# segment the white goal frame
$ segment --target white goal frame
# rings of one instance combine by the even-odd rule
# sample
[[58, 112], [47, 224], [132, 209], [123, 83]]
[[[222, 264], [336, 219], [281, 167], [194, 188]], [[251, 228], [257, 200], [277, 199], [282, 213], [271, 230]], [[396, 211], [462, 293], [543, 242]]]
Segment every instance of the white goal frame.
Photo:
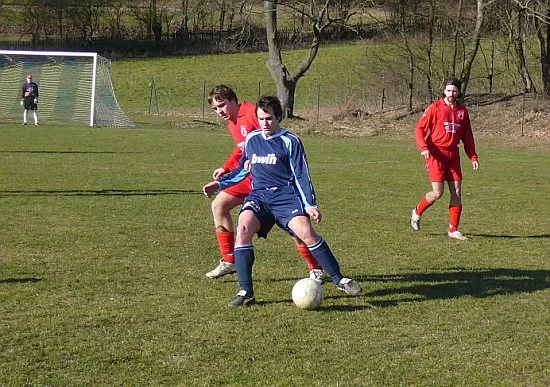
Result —
[[[57, 51], [43, 51], [21, 50], [0, 50], [0, 55], [13, 56], [28, 56], [71, 57], [87, 57], [92, 58], [92, 80], [90, 100], [90, 106], [89, 125], [94, 127], [95, 120], [96, 88], [97, 84], [98, 62], [98, 54], [94, 52]], [[114, 90], [113, 92], [113, 99], [114, 97]], [[105, 59], [109, 63], [111, 62]], [[112, 89], [112, 82], [111, 87]]]

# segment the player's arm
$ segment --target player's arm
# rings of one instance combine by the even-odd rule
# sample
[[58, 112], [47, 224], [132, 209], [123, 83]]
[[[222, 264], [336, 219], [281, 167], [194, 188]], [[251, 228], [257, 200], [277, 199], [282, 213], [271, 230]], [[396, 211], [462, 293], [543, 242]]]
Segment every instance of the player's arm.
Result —
[[228, 158], [225, 162], [222, 167], [224, 172], [222, 175], [229, 172], [230, 171], [235, 168], [236, 165], [239, 165], [240, 160], [243, 154], [242, 146], [243, 148], [244, 144], [244, 141], [243, 143], [237, 144], [232, 152]]
[[243, 155], [239, 163], [239, 167], [232, 170], [228, 173], [219, 179], [209, 183], [203, 186], [203, 193], [208, 197], [214, 194], [220, 190], [226, 189], [239, 183], [247, 177], [250, 172], [248, 169], [246, 157]]
[[304, 147], [300, 139], [296, 138], [296, 140], [291, 147], [287, 148], [289, 152], [289, 157], [291, 169], [293, 173], [296, 186], [306, 209], [311, 208], [317, 208], [315, 197], [315, 193], [313, 185], [311, 181], [307, 159]]
[[467, 155], [471, 161], [474, 170], [479, 169], [479, 165], [478, 156], [476, 152], [474, 139], [471, 127], [469, 116], [466, 110], [464, 122], [465, 122], [465, 130], [462, 137], [462, 141], [464, 145], [464, 150]]
[[421, 154], [425, 158], [429, 158], [429, 153], [426, 141], [430, 133], [430, 129], [432, 126], [433, 106], [429, 106], [424, 112], [422, 116], [418, 122], [415, 128], [415, 137], [417, 146]]

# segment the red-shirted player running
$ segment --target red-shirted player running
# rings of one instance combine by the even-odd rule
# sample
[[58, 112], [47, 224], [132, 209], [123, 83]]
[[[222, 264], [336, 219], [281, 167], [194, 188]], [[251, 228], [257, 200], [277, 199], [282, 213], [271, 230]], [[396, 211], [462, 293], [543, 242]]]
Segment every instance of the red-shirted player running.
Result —
[[[260, 127], [256, 116], [256, 105], [243, 101], [239, 104], [236, 94], [230, 86], [222, 84], [214, 87], [209, 94], [208, 101], [214, 111], [227, 122], [227, 128], [235, 141], [236, 146], [231, 154], [222, 167], [215, 169], [212, 177], [216, 180], [238, 166], [243, 152], [244, 142], [247, 134]], [[217, 239], [222, 258], [219, 265], [205, 275], [209, 278], [216, 278], [236, 272], [234, 257], [234, 228], [231, 213], [232, 209], [242, 204], [245, 198], [251, 191], [251, 176], [237, 185], [221, 191], [215, 197], [211, 206], [214, 219]], [[306, 245], [295, 239], [296, 247], [306, 262], [311, 278], [319, 280], [323, 280], [323, 272], [322, 267], [313, 257]]]
[[457, 78], [451, 78], [445, 82], [444, 94], [443, 98], [433, 103], [426, 109], [415, 130], [416, 143], [424, 160], [433, 189], [423, 197], [417, 207], [413, 209], [410, 222], [412, 227], [415, 231], [419, 231], [421, 215], [443, 195], [445, 180], [448, 184], [450, 193], [448, 237], [462, 241], [467, 239], [458, 229], [462, 208], [461, 193], [462, 175], [458, 145], [461, 140], [463, 144], [465, 152], [471, 161], [474, 170], [479, 170], [479, 164], [472, 132], [468, 110], [459, 102], [461, 83]]

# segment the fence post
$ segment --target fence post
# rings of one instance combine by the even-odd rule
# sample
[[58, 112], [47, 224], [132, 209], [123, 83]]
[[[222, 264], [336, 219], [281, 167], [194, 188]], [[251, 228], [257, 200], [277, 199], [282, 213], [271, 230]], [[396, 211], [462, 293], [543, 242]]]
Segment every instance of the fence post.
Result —
[[202, 118], [206, 117], [205, 116], [205, 110], [206, 92], [206, 79], [204, 79], [203, 84], [203, 90], [202, 107]]
[[258, 84], [258, 100], [257, 98], [258, 102], [261, 97], [261, 81], [259, 81]]
[[151, 114], [151, 110], [153, 97], [154, 96], [157, 113], [157, 115], [160, 115], [158, 103], [158, 98], [156, 88], [155, 78], [153, 78], [150, 84], [150, 92], [149, 107], [148, 111], [150, 115]]
[[525, 108], [526, 96], [526, 92], [523, 93], [522, 111], [522, 115], [521, 130], [521, 135], [523, 138], [524, 134], [524, 130], [525, 114]]
[[319, 85], [317, 85], [317, 90], [316, 97], [317, 101], [316, 106], [317, 114], [316, 121], [319, 122], [320, 116], [320, 90], [321, 86]]

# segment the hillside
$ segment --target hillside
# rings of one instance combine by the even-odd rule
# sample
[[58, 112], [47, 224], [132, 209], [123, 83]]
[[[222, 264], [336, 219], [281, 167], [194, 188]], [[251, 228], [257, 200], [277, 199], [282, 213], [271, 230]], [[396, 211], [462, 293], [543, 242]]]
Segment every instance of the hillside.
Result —
[[[532, 96], [514, 95], [481, 94], [469, 96], [465, 102], [470, 111], [473, 129], [475, 137], [494, 138], [503, 143], [518, 144], [523, 143], [546, 147], [550, 146], [550, 101]], [[309, 133], [350, 137], [361, 136], [378, 136], [390, 138], [403, 138], [409, 136], [421, 114], [424, 107], [419, 106], [412, 114], [405, 109], [396, 110], [380, 113], [368, 114], [356, 111], [342, 112], [335, 112], [331, 115], [325, 114], [325, 118], [311, 126], [311, 120], [304, 120], [294, 119], [289, 126]]]

